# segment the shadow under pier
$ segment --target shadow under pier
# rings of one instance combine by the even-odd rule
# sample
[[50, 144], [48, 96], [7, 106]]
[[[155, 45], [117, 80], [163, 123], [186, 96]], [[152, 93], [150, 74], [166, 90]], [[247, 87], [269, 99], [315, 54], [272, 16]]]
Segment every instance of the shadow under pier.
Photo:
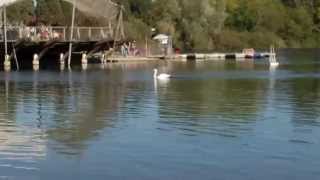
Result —
[[[33, 65], [32, 63], [34, 54], [37, 54], [39, 57], [40, 69], [52, 69], [60, 66], [60, 55], [64, 53], [64, 58], [65, 64], [67, 64], [69, 48], [70, 41], [62, 41], [52, 40], [35, 42], [31, 41], [23, 40], [16, 41], [8, 41], [8, 53], [11, 58], [11, 69], [16, 69], [16, 65], [15, 54], [17, 58], [19, 66], [21, 70], [32, 69]], [[71, 65], [80, 65], [81, 61], [82, 53], [87, 53], [85, 54], [91, 55], [98, 52], [102, 52], [108, 50], [114, 46], [114, 40], [101, 40], [99, 41], [76, 41], [72, 42], [73, 46], [72, 53], [72, 58]], [[0, 61], [1, 63], [0, 68], [3, 69], [3, 65], [5, 52], [5, 47], [4, 42], [0, 42]], [[14, 50], [16, 51], [14, 55]]]

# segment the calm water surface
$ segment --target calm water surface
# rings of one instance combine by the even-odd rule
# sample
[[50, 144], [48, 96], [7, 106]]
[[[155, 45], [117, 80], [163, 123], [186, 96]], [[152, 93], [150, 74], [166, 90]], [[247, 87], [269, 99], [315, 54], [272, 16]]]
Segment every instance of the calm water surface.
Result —
[[[29, 71], [5, 73], [0, 71], [0, 179], [26, 180], [51, 180], [90, 179], [94, 180], [111, 179], [183, 179], [187, 180], [200, 179], [205, 180], [253, 179], [272, 180], [289, 179], [320, 179], [320, 54], [317, 50], [309, 51], [283, 51], [280, 55], [281, 66], [276, 69], [269, 69], [264, 60], [229, 62], [188, 62], [120, 64], [109, 65], [104, 68], [92, 67], [85, 71], [75, 69], [71, 71], [45, 71], [35, 72]], [[155, 66], [162, 72], [168, 72], [176, 76], [169, 81], [153, 81], [152, 74]]]

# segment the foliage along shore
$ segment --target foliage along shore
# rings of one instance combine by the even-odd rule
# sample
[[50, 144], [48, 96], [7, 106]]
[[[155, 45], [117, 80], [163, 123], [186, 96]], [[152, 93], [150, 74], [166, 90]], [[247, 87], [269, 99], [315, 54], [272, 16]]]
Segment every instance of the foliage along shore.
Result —
[[[116, 2], [123, 5], [125, 9], [124, 13], [126, 33], [128, 37], [142, 41], [147, 37], [151, 37], [151, 28], [156, 28], [158, 32], [172, 34], [175, 47], [190, 51], [231, 50], [249, 47], [260, 48], [267, 48], [272, 44], [280, 48], [315, 48], [320, 47], [320, 0], [196, 0], [113, 0]], [[34, 8], [32, 0], [24, 0], [8, 7], [8, 18], [11, 23], [28, 23], [33, 22], [36, 14], [37, 21], [49, 25], [70, 25], [72, 7], [69, 4], [61, 0], [38, 0], [38, 7]], [[93, 26], [106, 24], [102, 19], [94, 18], [79, 12], [76, 19], [77, 25]]]

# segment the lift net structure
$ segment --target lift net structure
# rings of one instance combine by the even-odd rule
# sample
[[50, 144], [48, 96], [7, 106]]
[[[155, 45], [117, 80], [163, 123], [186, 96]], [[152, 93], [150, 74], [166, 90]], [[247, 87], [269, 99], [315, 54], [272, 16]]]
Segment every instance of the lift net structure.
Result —
[[5, 5], [10, 5], [20, 0], [1, 0], [0, 3], [0, 7], [1, 7]]
[[[103, 24], [107, 24], [108, 33], [112, 35], [114, 40], [119, 40], [124, 39], [123, 14], [123, 7], [116, 3], [115, 3], [111, 0], [62, 0], [69, 3], [75, 6], [77, 10], [90, 16], [95, 17], [101, 19], [102, 22], [103, 20]], [[8, 6], [13, 5], [18, 2], [23, 0], [0, 0], [0, 12], [1, 12], [4, 6]], [[38, 1], [36, 0], [29, 0], [36, 3]], [[47, 0], [50, 1], [56, 1], [54, 0]], [[70, 19], [72, 18], [71, 16]]]
[[80, 11], [94, 17], [102, 18], [106, 21], [108, 22], [109, 28], [110, 29], [112, 29], [113, 33], [112, 33], [115, 40], [119, 40], [124, 38], [123, 15], [123, 7], [117, 4], [110, 0], [63, 0], [70, 3], [74, 5]]
[[102, 17], [108, 19], [108, 20], [112, 20], [118, 16], [120, 7], [119, 6], [119, 5], [115, 3], [110, 0], [93, 0], [95, 1], [89, 0], [63, 0], [72, 4], [75, 3], [75, 5], [77, 8], [79, 10], [92, 16], [98, 17]]
[[[79, 10], [92, 16], [99, 17], [103, 17], [108, 19], [112, 19], [116, 17], [119, 13], [120, 6], [110, 0], [62, 0], [68, 2], [71, 4], [75, 4], [78, 10]], [[8, 6], [23, 0], [0, 0], [0, 7], [3, 7], [4, 5]], [[32, 1], [37, 2], [37, 0], [29, 0]], [[55, 0], [51, 0], [49, 1], [53, 1]]]

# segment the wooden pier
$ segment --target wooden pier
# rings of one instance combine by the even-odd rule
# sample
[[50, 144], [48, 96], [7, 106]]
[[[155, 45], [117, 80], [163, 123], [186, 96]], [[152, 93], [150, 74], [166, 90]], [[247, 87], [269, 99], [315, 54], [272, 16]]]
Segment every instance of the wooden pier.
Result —
[[[5, 54], [8, 54], [11, 69], [32, 69], [34, 65], [40, 66], [38, 68], [44, 69], [56, 67], [66, 66], [69, 55], [70, 42], [72, 44], [71, 55], [73, 60], [72, 64], [92, 63], [86, 59], [92, 57], [96, 60], [102, 63], [109, 62], [129, 62], [154, 61], [162, 59], [173, 60], [180, 60], [184, 61], [191, 60], [226, 60], [233, 59], [238, 60], [267, 58], [273, 56], [274, 51], [270, 52], [262, 52], [248, 53], [244, 52], [234, 53], [215, 53], [205, 54], [197, 53], [162, 56], [146, 56], [138, 57], [134, 56], [126, 57], [119, 55], [121, 54], [106, 57], [106, 53], [111, 49], [114, 51], [124, 42], [119, 40], [115, 41], [115, 35], [110, 27], [74, 27], [73, 30], [69, 27], [53, 26], [41, 26], [37, 27], [25, 26], [7, 26], [6, 30], [7, 44], [0, 30], [0, 62], [5, 62]], [[74, 35], [67, 35], [71, 33]]]
[[[21, 26], [18, 27], [14, 26], [7, 26], [7, 51], [13, 68], [18, 65], [22, 68], [31, 68], [34, 55], [38, 55], [40, 63], [42, 67], [54, 64], [59, 64], [61, 59], [61, 54], [63, 54], [63, 60], [66, 61], [68, 57], [69, 45], [71, 41], [73, 45], [72, 50], [72, 55], [74, 59], [73, 64], [80, 64], [81, 54], [84, 53], [90, 56], [95, 53], [106, 51], [119, 45], [120, 41], [115, 42], [114, 37], [113, 30], [108, 27], [74, 27], [72, 40], [70, 39], [68, 34], [71, 32], [71, 28], [67, 27], [53, 27], [43, 26], [39, 27]], [[3, 33], [0, 33], [0, 55], [0, 61], [4, 63], [6, 50]], [[17, 57], [17, 62], [13, 60]]]
[[[69, 0], [73, 7], [71, 26], [47, 26], [43, 25], [39, 26], [27, 26], [23, 25], [19, 26], [14, 26], [7, 22], [7, 15], [6, 10], [8, 5], [15, 3], [13, 2], [6, 2], [0, 3], [0, 8], [2, 24], [2, 28], [0, 32], [0, 62], [3, 62], [3, 68], [9, 70], [13, 68], [19, 70], [19, 67], [26, 68], [33, 66], [44, 66], [47, 64], [60, 64], [60, 66], [64, 66], [67, 64], [69, 68], [71, 64], [71, 59], [74, 59], [72, 63], [88, 63], [88, 57], [98, 52], [102, 52], [101, 62], [104, 64], [106, 51], [112, 51], [124, 40], [123, 17], [123, 7], [111, 1], [107, 1], [104, 3], [100, 3], [100, 7], [103, 6], [103, 9], [97, 13], [97, 9], [90, 9], [89, 12], [84, 3], [77, 0]], [[79, 9], [96, 16], [103, 17], [109, 24], [105, 27], [79, 27], [75, 26], [76, 9]], [[111, 14], [106, 13], [106, 8], [113, 10]]]

